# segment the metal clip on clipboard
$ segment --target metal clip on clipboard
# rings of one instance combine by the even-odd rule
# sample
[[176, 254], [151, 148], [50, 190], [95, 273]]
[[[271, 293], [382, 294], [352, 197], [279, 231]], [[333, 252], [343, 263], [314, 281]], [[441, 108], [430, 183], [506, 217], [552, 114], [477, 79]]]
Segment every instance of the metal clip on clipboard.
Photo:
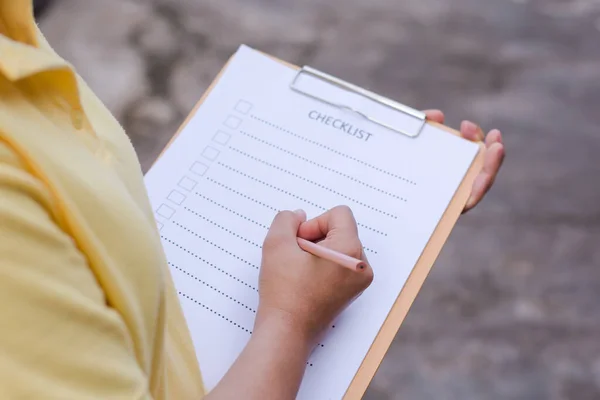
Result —
[[[413, 109], [402, 104], [357, 86], [349, 83], [308, 66], [304, 66], [298, 72], [290, 85], [291, 89], [297, 92], [314, 99], [343, 110], [350, 111], [374, 123], [397, 133], [413, 138], [417, 137], [422, 131], [426, 123], [426, 116], [423, 112]], [[398, 128], [378, 118], [369, 115], [353, 106], [348, 105], [329, 100], [321, 95], [311, 93], [299, 87], [299, 81], [303, 75], [307, 75], [344, 90], [348, 92], [356, 94], [388, 108], [394, 111], [400, 112], [417, 120], [418, 124], [413, 131]]]

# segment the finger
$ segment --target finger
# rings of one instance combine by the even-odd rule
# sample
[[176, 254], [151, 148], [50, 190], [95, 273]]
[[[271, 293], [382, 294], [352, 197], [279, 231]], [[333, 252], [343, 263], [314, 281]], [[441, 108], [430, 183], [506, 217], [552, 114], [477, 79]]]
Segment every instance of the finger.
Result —
[[472, 141], [483, 141], [485, 136], [483, 130], [479, 126], [474, 123], [466, 120], [461, 122], [460, 130], [461, 136], [466, 139]]
[[306, 214], [301, 209], [294, 212], [290, 211], [280, 211], [275, 217], [270, 227], [265, 240], [265, 243], [283, 241], [291, 241], [295, 243], [299, 227], [306, 219]]
[[481, 173], [476, 177], [471, 194], [469, 198], [465, 207], [464, 212], [468, 211], [475, 207], [481, 200], [485, 194], [487, 190], [491, 185], [491, 176], [485, 173]]
[[485, 143], [486, 147], [490, 147], [492, 143], [503, 143], [502, 138], [501, 132], [497, 129], [492, 129], [488, 134], [485, 139]]
[[307, 217], [306, 213], [305, 211], [301, 209], [298, 209], [293, 212], [300, 218], [301, 223], [306, 221]]
[[484, 161], [483, 172], [488, 174], [494, 178], [496, 177], [503, 162], [505, 156], [504, 145], [500, 143], [493, 143], [486, 150], [485, 159]]
[[445, 118], [444, 113], [440, 110], [434, 109], [430, 109], [424, 111], [428, 120], [442, 124], [444, 123]]
[[350, 208], [346, 206], [338, 206], [326, 212], [315, 218], [301, 224], [298, 231], [298, 236], [311, 241], [319, 240], [325, 238], [333, 231], [343, 232], [349, 235], [358, 236], [358, 233], [355, 219]]
[[472, 192], [465, 208], [467, 211], [479, 203], [484, 196], [489, 190], [493, 184], [496, 178], [505, 156], [504, 147], [502, 143], [494, 142], [486, 150], [484, 165], [482, 171], [476, 179], [473, 186]]

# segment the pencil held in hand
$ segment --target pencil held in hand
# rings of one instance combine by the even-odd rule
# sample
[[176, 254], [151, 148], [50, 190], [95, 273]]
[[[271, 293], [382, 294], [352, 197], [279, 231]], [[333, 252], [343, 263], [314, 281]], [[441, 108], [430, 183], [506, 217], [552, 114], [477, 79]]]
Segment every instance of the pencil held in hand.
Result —
[[325, 247], [301, 238], [297, 238], [299, 246], [305, 251], [315, 256], [317, 256], [354, 271], [364, 270], [366, 266], [365, 262], [347, 255]]
[[364, 256], [363, 246], [358, 236], [358, 229], [356, 221], [351, 210], [348, 206], [337, 206], [314, 218], [307, 220], [305, 212], [301, 210], [295, 211], [304, 222], [300, 225], [297, 235], [297, 243], [302, 250], [323, 259], [357, 272], [366, 271], [371, 275], [372, 271], [368, 262]]
[[[292, 330], [307, 338], [311, 347], [315, 345], [336, 318], [371, 285], [374, 275], [371, 266], [363, 254], [363, 247], [357, 234], [356, 222], [348, 208], [336, 207], [313, 219], [307, 220], [305, 213], [299, 210], [295, 212], [287, 211], [280, 212], [275, 216], [263, 243], [261, 267], [259, 277], [259, 304], [255, 321], [255, 331], [265, 324], [270, 325], [271, 321], [288, 325], [290, 321]], [[330, 262], [331, 253], [322, 250], [333, 249], [350, 257], [362, 258], [365, 268], [354, 271], [339, 265], [348, 265], [343, 261], [339, 263], [335, 256]], [[357, 267], [359, 259], [353, 262], [353, 268]], [[312, 252], [327, 257], [314, 256]]]

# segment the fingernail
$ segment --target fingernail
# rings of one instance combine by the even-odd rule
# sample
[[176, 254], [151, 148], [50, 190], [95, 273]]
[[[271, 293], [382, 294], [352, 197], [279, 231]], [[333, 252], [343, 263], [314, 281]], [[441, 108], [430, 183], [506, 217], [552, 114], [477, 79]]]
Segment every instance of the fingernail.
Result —
[[499, 143], [503, 143], [502, 132], [500, 130], [496, 130], [498, 133], [498, 141]]
[[304, 219], [305, 217], [306, 219], [306, 214], [304, 210], [300, 209], [298, 209], [293, 212], [298, 215], [300, 217]]
[[466, 120], [461, 123], [461, 131], [464, 131], [475, 134], [475, 139], [479, 140], [483, 140], [485, 136], [483, 132], [479, 126], [472, 122], [467, 120]]
[[470, 121], [464, 120], [461, 123], [460, 131], [468, 131], [470, 128], [471, 130], [473, 125]]

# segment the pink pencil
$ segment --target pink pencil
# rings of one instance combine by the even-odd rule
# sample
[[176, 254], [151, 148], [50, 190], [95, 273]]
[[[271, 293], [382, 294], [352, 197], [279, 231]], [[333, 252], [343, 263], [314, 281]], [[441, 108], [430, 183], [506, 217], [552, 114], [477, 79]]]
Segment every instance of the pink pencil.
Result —
[[330, 261], [339, 265], [355, 271], [366, 269], [366, 265], [364, 261], [357, 259], [309, 241], [301, 238], [297, 238], [297, 241], [300, 247], [305, 251], [314, 255]]

